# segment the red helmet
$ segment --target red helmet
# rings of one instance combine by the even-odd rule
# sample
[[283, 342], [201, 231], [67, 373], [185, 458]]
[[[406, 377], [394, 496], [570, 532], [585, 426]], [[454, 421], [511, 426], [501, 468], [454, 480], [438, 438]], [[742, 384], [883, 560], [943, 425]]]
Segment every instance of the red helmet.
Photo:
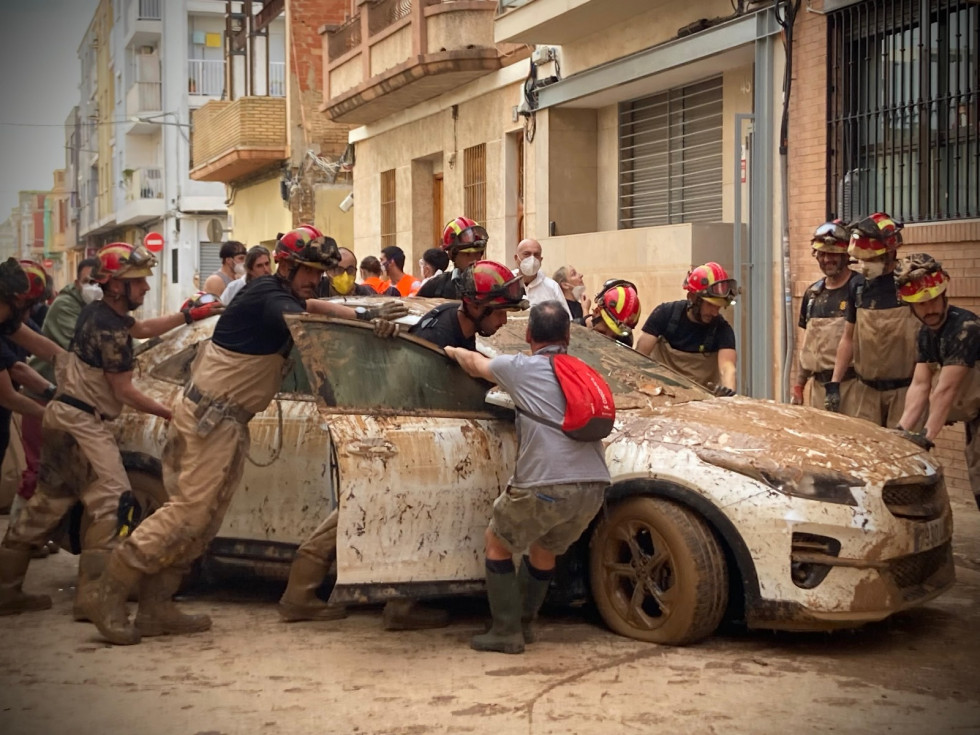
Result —
[[479, 306], [488, 306], [493, 309], [520, 310], [528, 308], [528, 303], [524, 298], [524, 288], [521, 275], [514, 276], [510, 269], [498, 262], [487, 260], [480, 260], [465, 269], [460, 275], [458, 291], [463, 301]]
[[274, 253], [274, 259], [276, 263], [287, 261], [304, 265], [320, 270], [326, 270], [335, 266], [340, 260], [340, 254], [336, 243], [332, 238], [326, 237], [317, 229], [311, 225], [304, 224], [285, 234], [279, 234]]
[[640, 303], [635, 285], [628, 281], [615, 279], [607, 281], [600, 292], [595, 296], [595, 301], [604, 322], [615, 335], [622, 337], [627, 336], [638, 323], [641, 309]]
[[156, 260], [152, 253], [142, 245], [135, 246], [122, 242], [115, 242], [104, 246], [98, 251], [97, 256], [100, 262], [98, 269], [94, 270], [91, 277], [97, 282], [105, 284], [110, 278], [129, 279], [135, 279], [152, 275], [152, 269], [156, 264]]
[[902, 243], [900, 231], [905, 225], [896, 221], [887, 213], [878, 212], [850, 225], [851, 234], [848, 253], [857, 259], [868, 260], [883, 255], [889, 251], [894, 252]]
[[941, 264], [927, 253], [916, 253], [903, 258], [898, 264], [894, 273], [901, 300], [908, 303], [917, 303], [931, 300], [946, 292], [950, 279], [949, 274], [943, 269]]
[[447, 223], [443, 233], [442, 249], [449, 252], [451, 258], [455, 258], [456, 254], [461, 251], [466, 252], [484, 252], [486, 248], [488, 239], [487, 231], [475, 221], [463, 216], [459, 216]]
[[738, 292], [737, 280], [729, 277], [726, 271], [717, 262], [709, 262], [691, 270], [684, 281], [683, 288], [690, 293], [700, 297], [717, 306], [726, 306], [733, 302]]
[[832, 254], [847, 254], [850, 234], [845, 224], [839, 218], [824, 223], [815, 230], [811, 242], [814, 253], [820, 252]]
[[28, 288], [25, 292], [18, 294], [18, 299], [23, 303], [32, 303], [42, 298], [47, 294], [50, 278], [42, 266], [34, 261], [25, 259], [21, 259], [19, 263], [28, 280]]

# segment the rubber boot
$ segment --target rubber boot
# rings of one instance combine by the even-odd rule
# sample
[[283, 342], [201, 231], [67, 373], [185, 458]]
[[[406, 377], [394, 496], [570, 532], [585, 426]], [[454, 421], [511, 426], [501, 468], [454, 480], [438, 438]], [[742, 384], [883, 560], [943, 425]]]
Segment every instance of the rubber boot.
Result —
[[[487, 560], [486, 581], [488, 599], [492, 617], [492, 626], [488, 632], [473, 637], [470, 644], [473, 649], [480, 651], [493, 651], [511, 654], [523, 653], [525, 646], [521, 623], [522, 605], [519, 582], [511, 561], [499, 562]], [[504, 571], [508, 565], [510, 571]]]
[[536, 642], [536, 636], [533, 625], [539, 611], [547, 595], [551, 580], [554, 575], [554, 569], [543, 571], [536, 568], [532, 569], [528, 557], [524, 557], [519, 574], [519, 582], [523, 597], [522, 618], [522, 630], [525, 643], [528, 644]]
[[31, 558], [31, 551], [27, 549], [22, 550], [0, 547], [0, 615], [8, 615], [40, 610], [49, 609], [52, 605], [51, 597], [45, 595], [34, 595], [23, 593], [22, 587]]
[[173, 601], [173, 597], [180, 585], [184, 575], [184, 570], [173, 568], [165, 568], [156, 574], [143, 577], [140, 584], [140, 593], [138, 610], [135, 625], [142, 637], [196, 633], [208, 630], [213, 626], [209, 616], [205, 614], [190, 615], [183, 613]]
[[385, 630], [415, 630], [445, 627], [449, 624], [449, 616], [448, 611], [442, 609], [430, 607], [408, 598], [400, 598], [387, 601], [383, 613], [383, 626]]
[[341, 619], [347, 616], [347, 608], [342, 605], [331, 605], [317, 597], [316, 592], [328, 573], [328, 567], [318, 560], [304, 554], [298, 554], [294, 557], [290, 570], [287, 586], [278, 604], [279, 615], [284, 622], [315, 620], [321, 621]]
[[94, 611], [98, 604], [100, 581], [108, 561], [111, 552], [103, 549], [95, 549], [80, 552], [79, 567], [73, 610], [74, 621], [83, 622], [93, 621]]
[[130, 621], [127, 609], [127, 601], [130, 590], [139, 582], [142, 576], [139, 571], [128, 566], [122, 561], [116, 552], [110, 556], [100, 580], [98, 604], [93, 611], [93, 621], [101, 634], [110, 642], [117, 645], [132, 645], [140, 642], [140, 632]]

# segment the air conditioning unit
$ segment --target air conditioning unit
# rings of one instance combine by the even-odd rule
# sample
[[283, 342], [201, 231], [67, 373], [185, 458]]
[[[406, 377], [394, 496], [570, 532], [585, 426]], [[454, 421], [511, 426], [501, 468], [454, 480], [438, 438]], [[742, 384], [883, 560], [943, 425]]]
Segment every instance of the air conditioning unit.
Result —
[[850, 169], [838, 183], [837, 200], [837, 215], [845, 222], [851, 222], [856, 218], [855, 207], [860, 201], [860, 188], [864, 178], [868, 174], [869, 169]]
[[138, 54], [143, 55], [152, 55], [156, 53], [156, 47], [149, 45], [144, 46], [140, 46], [138, 50]]

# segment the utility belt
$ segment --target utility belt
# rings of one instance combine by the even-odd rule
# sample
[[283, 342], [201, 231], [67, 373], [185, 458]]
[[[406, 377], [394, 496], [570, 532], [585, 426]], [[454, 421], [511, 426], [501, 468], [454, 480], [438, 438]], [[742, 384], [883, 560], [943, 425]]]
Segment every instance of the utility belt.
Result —
[[202, 393], [194, 384], [189, 383], [185, 389], [184, 396], [197, 406], [194, 411], [194, 417], [198, 419], [197, 432], [200, 437], [207, 437], [219, 423], [225, 419], [230, 419], [246, 426], [255, 414], [236, 404], [215, 399], [209, 395]]
[[[833, 369], [814, 372], [812, 375], [813, 380], [817, 383], [823, 384], [832, 381], [833, 375]], [[843, 382], [855, 379], [857, 375], [853, 367], [849, 367], [839, 382]]]
[[95, 407], [88, 403], [67, 394], [60, 394], [55, 396], [54, 400], [56, 400], [93, 416], [100, 421], [103, 420], [103, 416]]
[[881, 392], [900, 389], [909, 387], [912, 382], [912, 378], [894, 379], [866, 379], [858, 374], [858, 379], [867, 386]]

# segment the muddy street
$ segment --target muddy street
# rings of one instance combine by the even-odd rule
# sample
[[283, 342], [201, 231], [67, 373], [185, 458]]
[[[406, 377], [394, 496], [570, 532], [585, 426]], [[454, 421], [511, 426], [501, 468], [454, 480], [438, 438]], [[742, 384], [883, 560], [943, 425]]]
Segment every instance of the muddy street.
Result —
[[325, 623], [280, 624], [275, 606], [282, 585], [225, 581], [185, 600], [190, 611], [210, 613], [216, 623], [210, 632], [193, 636], [151, 639], [132, 649], [102, 643], [93, 626], [70, 620], [76, 559], [63, 552], [32, 564], [27, 587], [55, 598], [51, 611], [0, 618], [0, 731], [6, 735], [62, 733], [220, 734], [255, 733], [345, 733], [399, 735], [430, 733], [521, 733], [526, 735], [612, 733], [772, 733], [797, 732], [980, 733], [980, 516], [970, 497], [954, 497], [957, 585], [926, 606], [857, 630], [822, 635], [729, 630], [689, 648], [660, 647], [615, 636], [585, 610], [545, 610], [539, 641], [522, 656], [473, 653], [466, 642], [484, 623], [482, 601], [452, 602], [453, 624], [443, 630], [395, 633], [381, 631], [380, 606], [356, 608], [346, 620]]

